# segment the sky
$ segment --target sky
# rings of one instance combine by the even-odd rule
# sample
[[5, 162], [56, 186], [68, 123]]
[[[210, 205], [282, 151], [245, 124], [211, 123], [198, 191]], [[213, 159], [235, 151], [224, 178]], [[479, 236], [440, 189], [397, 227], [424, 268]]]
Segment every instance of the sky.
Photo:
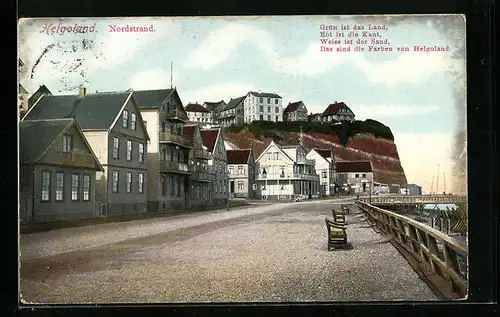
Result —
[[[331, 103], [342, 100], [351, 108], [359, 120], [370, 119], [378, 120], [391, 128], [408, 182], [422, 184], [424, 192], [429, 192], [439, 166], [439, 191], [451, 190], [454, 161], [454, 135], [465, 131], [466, 70], [465, 65], [465, 19], [459, 15], [416, 15], [412, 16], [319, 16], [197, 17], [30, 19], [21, 20], [19, 26], [19, 56], [27, 66], [18, 79], [31, 95], [43, 83], [55, 94], [77, 94], [79, 86], [85, 86], [88, 92], [157, 89], [176, 87], [183, 103], [226, 100], [245, 95], [249, 91], [273, 92], [282, 96], [284, 105], [294, 101], [302, 100], [310, 112], [321, 112]], [[365, 52], [354, 52], [355, 45], [341, 44], [340, 47], [350, 47], [350, 52], [336, 52], [337, 45], [323, 45], [321, 41], [335, 38], [389, 40], [392, 52], [368, 51], [370, 45], [363, 45]], [[384, 26], [379, 37], [364, 37], [360, 30], [355, 38], [348, 36], [356, 24], [362, 26], [367, 30], [369, 25]], [[114, 27], [148, 26], [153, 32], [113, 32]], [[447, 47], [447, 51], [413, 52], [414, 45]], [[335, 31], [326, 31], [324, 26], [336, 26], [340, 32], [341, 25], [348, 26], [343, 38], [336, 37]], [[76, 26], [88, 26], [93, 32], [76, 33], [66, 31]], [[331, 47], [333, 51], [322, 51], [320, 46]], [[410, 51], [400, 52], [397, 47], [408, 47]], [[50, 32], [54, 26], [58, 31]]]

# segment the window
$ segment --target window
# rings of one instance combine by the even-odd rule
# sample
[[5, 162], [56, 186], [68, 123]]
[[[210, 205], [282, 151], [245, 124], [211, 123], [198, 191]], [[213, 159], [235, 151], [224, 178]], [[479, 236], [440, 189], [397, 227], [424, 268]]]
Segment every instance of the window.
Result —
[[242, 181], [238, 181], [238, 190], [243, 190], [244, 188], [244, 182]]
[[138, 176], [138, 191], [139, 193], [143, 193], [144, 191], [144, 175], [143, 173], [139, 173]]
[[76, 201], [79, 200], [79, 184], [80, 186], [79, 179], [79, 175], [77, 174], [72, 174], [71, 181], [71, 189], [72, 187], [71, 194], [71, 199], [72, 201]]
[[112, 192], [117, 193], [118, 193], [118, 188], [119, 176], [119, 172], [117, 171], [113, 171], [112, 178]]
[[73, 147], [73, 139], [71, 135], [64, 135], [62, 139], [62, 152], [71, 152]]
[[278, 104], [278, 99], [275, 99], [275, 104]]
[[126, 174], [126, 191], [127, 193], [131, 193], [132, 191], [132, 173], [128, 172]]
[[270, 104], [271, 102], [271, 98], [268, 97], [267, 99], [267, 103]]
[[323, 171], [322, 172], [322, 178], [327, 178], [327, 171], [325, 170]]
[[56, 201], [63, 201], [64, 199], [64, 173], [58, 173], [60, 172], [56, 173]]
[[90, 201], [90, 175], [83, 174], [83, 200], [86, 201]]
[[119, 157], [119, 139], [118, 137], [114, 137], [113, 140], [113, 157], [114, 159], [118, 159]]
[[267, 121], [271, 121], [271, 117], [269, 114], [267, 117]]
[[128, 128], [128, 111], [126, 110], [124, 110], [122, 116], [122, 127], [127, 128]]
[[275, 152], [274, 155], [274, 160], [279, 160], [280, 159], [279, 152]]
[[259, 120], [263, 121], [264, 119], [263, 120], [263, 115], [260, 115], [259, 118]]
[[355, 174], [355, 178], [359, 178], [359, 174]]
[[259, 99], [259, 103], [263, 103], [263, 99], [261, 96]]
[[138, 151], [139, 153], [138, 158], [139, 162], [144, 162], [144, 144], [140, 143], [139, 143], [138, 147]]
[[276, 116], [275, 118], [276, 120], [274, 121], [278, 122], [279, 120], [279, 116]]
[[51, 182], [51, 176], [50, 172], [42, 172], [42, 176], [41, 195], [41, 201], [48, 201], [50, 200]]
[[233, 175], [233, 168], [234, 167], [230, 166], [229, 165], [228, 170], [229, 175]]
[[270, 113], [271, 111], [271, 107], [267, 107], [267, 112]]
[[267, 154], [267, 160], [272, 160], [273, 158], [273, 153], [269, 152]]
[[127, 141], [127, 148], [126, 159], [130, 161], [131, 159], [132, 161], [132, 141], [128, 140]]
[[135, 113], [132, 113], [131, 116], [131, 128], [132, 130], [136, 130], [136, 126], [137, 116]]
[[279, 107], [275, 107], [275, 113], [279, 113]]
[[238, 175], [245, 175], [245, 171], [244, 166], [238, 166]]
[[259, 109], [260, 112], [264, 112], [264, 107], [262, 106], [260, 106]]
[[362, 174], [362, 177], [365, 178], [366, 178], [366, 174]]
[[280, 174], [284, 175], [285, 168], [283, 167], [285, 166], [281, 166], [280, 169]]

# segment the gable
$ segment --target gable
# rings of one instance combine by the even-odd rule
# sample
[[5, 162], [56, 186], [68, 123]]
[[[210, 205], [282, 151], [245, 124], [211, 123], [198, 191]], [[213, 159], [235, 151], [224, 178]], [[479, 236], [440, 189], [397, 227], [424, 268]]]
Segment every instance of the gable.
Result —
[[[149, 138], [143, 119], [136, 102], [131, 94], [131, 98], [128, 99], [116, 118], [110, 130], [116, 133], [119, 133], [139, 139], [144, 140], [149, 140]], [[128, 111], [128, 128], [123, 127], [123, 115], [124, 111]], [[135, 130], [131, 128], [132, 118], [132, 114], [135, 114], [136, 120], [136, 125]]]
[[[274, 143], [270, 143], [270, 144], [261, 154], [255, 161], [262, 165], [277, 165], [290, 164], [294, 162], [294, 159], [292, 158]], [[275, 154], [273, 153], [279, 153], [277, 161], [275, 158]], [[272, 153], [271, 155], [267, 153]], [[268, 157], [271, 156], [271, 159]]]

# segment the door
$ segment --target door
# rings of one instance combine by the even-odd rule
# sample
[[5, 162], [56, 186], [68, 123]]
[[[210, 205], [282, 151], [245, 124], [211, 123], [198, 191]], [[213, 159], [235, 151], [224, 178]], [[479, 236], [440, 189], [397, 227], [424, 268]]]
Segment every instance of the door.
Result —
[[234, 194], [234, 181], [230, 181], [230, 193], [233, 194]]

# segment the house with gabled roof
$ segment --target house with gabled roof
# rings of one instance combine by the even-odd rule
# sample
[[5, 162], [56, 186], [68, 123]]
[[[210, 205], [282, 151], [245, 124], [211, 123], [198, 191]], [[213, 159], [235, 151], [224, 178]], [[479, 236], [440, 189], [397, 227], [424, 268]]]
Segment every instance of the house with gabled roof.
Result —
[[289, 103], [283, 112], [283, 121], [287, 122], [300, 121], [308, 121], [308, 111], [303, 101], [296, 101], [298, 102]]
[[273, 122], [283, 121], [283, 116], [282, 97], [275, 93], [249, 91], [245, 97], [243, 104], [244, 119], [244, 123], [249, 123], [257, 120], [260, 121], [275, 121]]
[[134, 91], [134, 95], [137, 101], [141, 115], [146, 123], [148, 133], [151, 138], [148, 148], [148, 211], [166, 211], [186, 208], [189, 204], [190, 189], [189, 182], [191, 171], [189, 167], [189, 157], [193, 144], [193, 139], [185, 135], [184, 130], [188, 117], [176, 88], [171, 89], [165, 89]]
[[191, 172], [189, 182], [190, 189], [189, 192], [189, 207], [195, 207], [201, 206], [203, 207], [210, 206], [214, 203], [212, 191], [213, 191], [213, 184], [215, 181], [215, 172], [210, 162], [212, 160], [212, 156], [207, 147], [203, 143], [199, 124], [189, 125], [184, 126], [184, 135], [193, 139], [193, 147], [189, 155], [189, 165]]
[[82, 219], [96, 217], [96, 172], [103, 172], [104, 170], [78, 124], [73, 118], [56, 119], [52, 118], [47, 120], [22, 120], [19, 125], [20, 199], [19, 204], [20, 208], [19, 213], [20, 221], [23, 225], [35, 222], [43, 222]]
[[320, 114], [321, 121], [326, 122], [352, 122], [355, 120], [355, 116], [351, 109], [343, 102], [339, 102], [335, 101], [335, 103], [329, 105], [321, 115]]
[[197, 103], [190, 103], [185, 106], [185, 110], [188, 116], [188, 121], [196, 123], [205, 124], [209, 124], [213, 123], [212, 118], [211, 112], [203, 106]]
[[236, 150], [227, 150], [228, 175], [229, 179], [229, 191], [230, 195], [236, 198], [254, 199], [256, 190], [255, 177], [255, 162], [252, 149], [238, 149]]
[[321, 114], [319, 113], [310, 113], [308, 116], [308, 122], [320, 122], [321, 120]]
[[306, 149], [301, 145], [294, 145], [282, 146], [272, 141], [264, 150], [255, 161], [257, 188], [262, 199], [273, 200], [291, 200], [305, 198], [312, 198], [319, 195], [319, 178], [315, 170], [315, 161], [306, 158]]
[[246, 96], [242, 96], [237, 98], [232, 98], [226, 106], [226, 107], [221, 110], [220, 115], [218, 119], [218, 123], [223, 127], [227, 127], [233, 125], [242, 125], [244, 122], [244, 103]]
[[373, 167], [371, 161], [336, 161], [337, 187], [342, 188], [344, 191], [352, 193], [369, 193], [370, 189], [375, 192], [375, 185], [381, 185], [383, 184], [374, 183], [373, 172]]
[[320, 195], [329, 196], [335, 194], [336, 174], [336, 163], [333, 149], [325, 149], [313, 148], [307, 153], [306, 158], [310, 159], [315, 161], [315, 170], [319, 177], [320, 185]]
[[200, 132], [203, 143], [211, 157], [208, 162], [209, 165], [214, 174], [212, 189], [213, 194], [211, 197], [212, 205], [220, 205], [222, 206], [227, 204], [229, 198], [228, 193], [227, 155], [226, 149], [225, 149], [223, 133], [221, 128], [214, 129], [202, 129]]
[[98, 213], [103, 216], [147, 212], [147, 148], [149, 137], [136, 101], [132, 92], [86, 94], [85, 88], [80, 88], [80, 95], [44, 95], [30, 108], [23, 120], [43, 120], [73, 118], [78, 124], [104, 170], [96, 173], [96, 201], [98, 205]]
[[211, 113], [212, 120], [214, 123], [218, 122], [221, 110], [225, 108], [227, 105], [225, 101], [223, 100], [216, 102], [206, 102], [202, 105]]

